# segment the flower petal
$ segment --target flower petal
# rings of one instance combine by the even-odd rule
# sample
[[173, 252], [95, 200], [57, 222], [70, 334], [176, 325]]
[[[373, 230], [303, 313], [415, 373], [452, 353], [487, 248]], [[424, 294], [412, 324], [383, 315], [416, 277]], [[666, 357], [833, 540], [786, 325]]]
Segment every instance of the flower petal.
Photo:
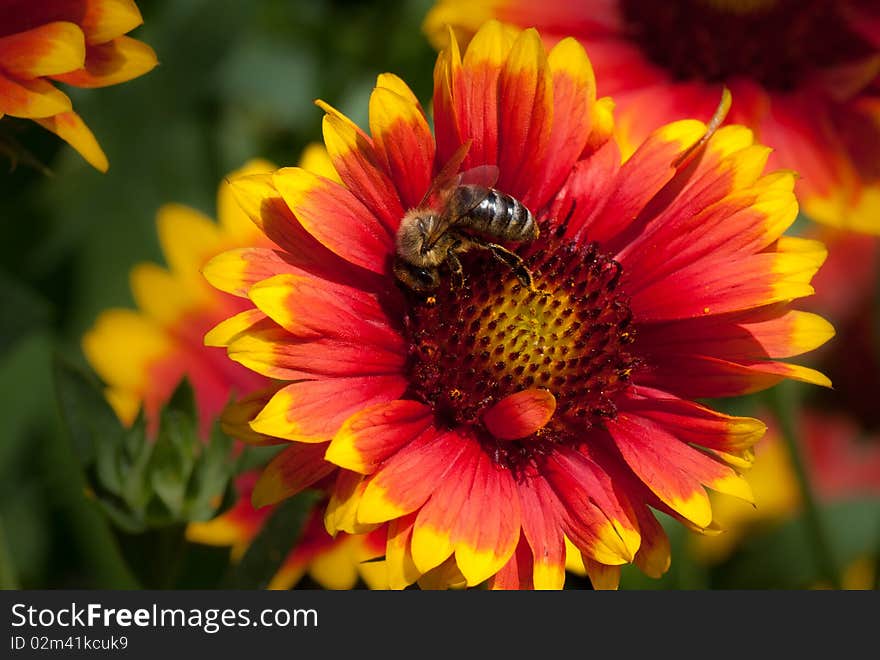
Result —
[[[668, 215], [651, 230], [638, 236], [614, 257], [625, 267], [627, 290], [632, 294], [653, 282], [705, 258], [716, 259], [720, 257], [731, 259], [760, 252], [775, 242], [797, 217], [798, 207], [793, 193], [794, 177], [791, 172], [777, 172], [763, 178], [753, 187], [737, 191], [721, 200], [702, 209], [696, 204], [690, 209]], [[663, 251], [655, 248], [660, 245], [664, 246]]]
[[247, 298], [251, 287], [255, 284], [281, 273], [300, 271], [285, 259], [286, 253], [266, 248], [240, 248], [226, 251], [212, 258], [200, 271], [210, 284], [219, 290], [238, 296]]
[[639, 341], [646, 354], [663, 353], [667, 355], [680, 354], [705, 355], [733, 361], [740, 360], [793, 357], [818, 348], [834, 336], [834, 327], [820, 315], [774, 306], [767, 309], [766, 313], [754, 313], [735, 315], [711, 316], [657, 324], [647, 324], [639, 328]]
[[220, 424], [223, 431], [231, 437], [254, 446], [268, 446], [286, 444], [286, 441], [276, 437], [267, 436], [256, 432], [251, 428], [250, 423], [259, 413], [281, 387], [279, 383], [274, 383], [268, 387], [251, 391], [244, 396], [225, 406], [220, 417]]
[[252, 494], [252, 503], [255, 508], [273, 504], [298, 493], [330, 474], [337, 468], [323, 460], [325, 445], [318, 444], [294, 443], [273, 458], [263, 470]]
[[83, 32], [76, 24], [69, 22], [52, 22], [24, 31], [0, 37], [0, 68], [13, 77], [28, 79], [60, 74], [79, 69], [84, 65], [86, 53]]
[[630, 518], [628, 504], [614, 488], [611, 478], [599, 465], [589, 458], [570, 450], [560, 449], [548, 456], [545, 468], [545, 477], [563, 506], [565, 518], [564, 532], [585, 555], [606, 564], [613, 565], [631, 562], [640, 544], [639, 532]]
[[[239, 176], [228, 183], [236, 200], [244, 212], [264, 233], [267, 238], [279, 246], [284, 252], [279, 255], [280, 260], [329, 280], [363, 284], [371, 281], [371, 274], [341, 258], [316, 240], [299, 222], [274, 186], [272, 173]], [[247, 260], [257, 261], [268, 256], [263, 252], [259, 258], [256, 249]], [[272, 264], [266, 264], [267, 269], [282, 264], [269, 258]], [[294, 268], [285, 268], [271, 272], [295, 272]]]
[[228, 347], [229, 357], [255, 371], [271, 378], [294, 380], [324, 376], [346, 377], [351, 376], [394, 375], [403, 373], [405, 358], [403, 342], [395, 351], [383, 346], [365, 345], [332, 339], [303, 340], [293, 337], [284, 329], [270, 323], [252, 329], [238, 336]]
[[258, 433], [298, 442], [325, 442], [332, 438], [346, 419], [363, 408], [395, 399], [407, 388], [407, 381], [401, 376], [375, 376], [363, 378], [333, 378], [322, 380], [309, 380], [292, 383], [278, 391], [250, 424], [251, 428]]
[[348, 418], [334, 436], [327, 450], [325, 458], [341, 467], [364, 474], [370, 474], [376, 471], [386, 460], [412, 441], [429, 427], [433, 418], [433, 412], [429, 407], [419, 402], [410, 400], [396, 400], [367, 407]]
[[80, 23], [86, 35], [87, 44], [97, 44], [104, 43], [129, 32], [143, 23], [142, 17], [134, 0], [86, 0], [86, 11]]
[[706, 133], [706, 125], [696, 120], [682, 120], [665, 126], [654, 131], [627, 161], [623, 163], [611, 187], [611, 193], [603, 198], [604, 203], [594, 209], [589, 217], [583, 221], [584, 231], [592, 240], [602, 243], [610, 243], [612, 239], [628, 229], [649, 202], [676, 174], [676, 161]]
[[341, 531], [352, 534], [363, 534], [374, 530], [379, 526], [374, 523], [363, 523], [357, 520], [358, 510], [367, 486], [367, 482], [363, 475], [345, 470], [338, 470], [336, 479], [331, 488], [331, 497], [328, 503], [324, 520], [326, 529], [330, 534], [334, 535]]
[[566, 562], [565, 546], [563, 536], [563, 517], [561, 504], [548, 483], [543, 478], [537, 477], [521, 482], [518, 487], [523, 533], [530, 547], [533, 558], [532, 581], [535, 589], [560, 589], [564, 586]]
[[0, 72], [0, 112], [16, 117], [29, 118], [41, 118], [69, 112], [72, 108], [71, 101], [65, 94], [43, 79], [22, 80], [9, 77]]
[[325, 145], [335, 169], [348, 191], [368, 209], [392, 235], [396, 231], [404, 212], [393, 182], [385, 170], [382, 157], [377, 151], [369, 137], [349, 119], [332, 107], [319, 100], [318, 104], [326, 113], [322, 124]]
[[621, 569], [619, 565], [611, 566], [597, 562], [589, 558], [585, 558], [584, 565], [594, 590], [617, 590], [619, 586]]
[[[283, 168], [275, 173], [273, 180], [275, 186], [302, 226], [325, 247], [349, 262], [380, 274], [387, 273], [387, 262], [394, 249], [391, 234], [367, 208], [344, 187], [333, 181], [320, 177], [300, 168]], [[403, 216], [401, 210], [398, 220]]]
[[400, 344], [400, 334], [390, 326], [390, 321], [375, 297], [359, 289], [336, 284], [315, 277], [292, 274], [280, 274], [258, 283], [249, 289], [249, 297], [258, 308], [293, 335], [305, 338], [330, 337], [346, 341], [398, 348]]
[[490, 578], [488, 586], [492, 590], [530, 590], [535, 588], [531, 581], [532, 563], [532, 553], [525, 540], [521, 537], [515, 552], [504, 566]]
[[667, 393], [640, 387], [636, 387], [631, 398], [620, 403], [620, 410], [630, 411], [663, 427], [685, 442], [725, 453], [738, 453], [748, 450], [765, 435], [767, 426], [762, 422], [755, 418], [726, 415], [694, 402], [679, 398]]
[[556, 408], [556, 399], [550, 391], [545, 389], [532, 388], [515, 393], [506, 397], [493, 405], [483, 413], [482, 420], [488, 430], [494, 437], [504, 440], [514, 440], [526, 437], [533, 434], [546, 425], [552, 417]]
[[548, 55], [547, 60], [552, 80], [553, 118], [550, 140], [545, 150], [545, 159], [539, 164], [545, 172], [540, 181], [531, 182], [535, 191], [528, 201], [536, 208], [543, 208], [548, 199], [559, 190], [585, 146], [592, 130], [594, 106], [596, 101], [596, 84], [591, 64], [582, 46], [573, 38], [566, 38], [559, 42]]
[[499, 79], [498, 103], [501, 109], [514, 108], [518, 110], [499, 112], [498, 165], [501, 171], [498, 187], [522, 201], [526, 206], [536, 209], [540, 199], [536, 197], [534, 182], [541, 180], [544, 161], [549, 157], [547, 151], [550, 141], [554, 115], [553, 98], [553, 84], [543, 45], [537, 32], [533, 29], [526, 29], [518, 36], [504, 62]]
[[147, 73], [159, 64], [155, 51], [148, 45], [138, 40], [122, 36], [101, 44], [87, 47], [84, 67], [57, 73], [51, 77], [63, 83], [82, 88], [98, 88], [117, 84], [131, 80]]
[[[469, 586], [477, 585], [490, 577], [503, 567], [515, 551], [520, 535], [520, 508], [515, 486], [510, 471], [497, 465], [483, 450], [475, 446], [477, 462], [474, 468], [473, 482], [468, 489], [463, 482], [459, 484], [465, 492], [465, 499], [459, 511], [452, 533], [456, 562]], [[432, 502], [443, 497], [442, 492], [438, 491], [431, 498]]]
[[811, 295], [814, 291], [809, 282], [824, 260], [827, 253], [822, 243], [793, 237], [784, 237], [777, 241], [777, 252], [764, 252], [734, 260], [722, 256], [704, 259], [657, 281], [634, 294], [631, 300], [631, 307], [635, 316], [642, 322], [690, 318], [749, 309]]
[[435, 153], [433, 136], [424, 113], [412, 93], [400, 79], [388, 74], [382, 74], [370, 98], [369, 122], [375, 148], [396, 186], [404, 208], [411, 208], [419, 204], [431, 182]]
[[624, 459], [631, 469], [663, 502], [698, 526], [705, 527], [711, 523], [712, 515], [709, 499], [702, 485], [751, 501], [751, 492], [746, 481], [732, 469], [684, 443], [658, 424], [630, 413], [622, 413], [614, 420], [608, 422], [608, 429]]
[[441, 139], [440, 130], [438, 125], [438, 145], [445, 147], [439, 152], [445, 163], [459, 145], [473, 140], [462, 169], [487, 164], [494, 165], [499, 163], [499, 119], [501, 108], [496, 90], [498, 86], [502, 68], [514, 43], [516, 31], [493, 20], [486, 23], [470, 43], [459, 68], [456, 61], [457, 48], [451, 52], [448, 73], [451, 77], [451, 91], [452, 111], [459, 140], [446, 154], [451, 138]]
[[145, 389], [149, 375], [148, 366], [171, 352], [174, 342], [155, 322], [132, 310], [122, 309], [110, 309], [103, 312], [89, 331], [83, 336], [82, 347], [86, 357], [103, 381], [119, 389], [141, 392]]
[[[109, 166], [107, 158], [91, 131], [77, 114], [73, 112], [63, 112], [50, 117], [36, 118], [36, 122], [68, 143], [93, 167], [99, 171], [106, 172]], [[2, 111], [2, 100], [0, 100], [0, 111]]]
[[425, 433], [388, 459], [377, 473], [370, 477], [358, 512], [358, 519], [363, 522], [385, 522], [417, 510], [433, 493], [465, 448], [466, 442], [454, 432], [439, 434], [435, 431]]
[[645, 575], [658, 579], [669, 569], [671, 562], [671, 548], [669, 540], [662, 526], [646, 506], [637, 505], [635, 509], [639, 526], [642, 542], [635, 557], [635, 562]]
[[221, 322], [204, 335], [204, 345], [212, 347], [228, 347], [238, 336], [256, 326], [266, 325], [269, 321], [267, 316], [261, 311], [257, 309], [247, 309]]
[[410, 549], [411, 545], [412, 531], [415, 523], [416, 513], [393, 519], [388, 526], [388, 538], [386, 550], [386, 559], [388, 570], [389, 588], [394, 589], [403, 589], [417, 581], [421, 575], [413, 561]]

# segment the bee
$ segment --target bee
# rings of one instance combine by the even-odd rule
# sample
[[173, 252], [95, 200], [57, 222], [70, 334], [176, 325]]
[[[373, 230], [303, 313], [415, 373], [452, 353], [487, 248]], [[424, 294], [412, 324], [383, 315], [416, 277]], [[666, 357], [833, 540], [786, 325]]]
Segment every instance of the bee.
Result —
[[464, 282], [463, 270], [459, 255], [474, 249], [486, 250], [511, 269], [524, 286], [532, 289], [532, 275], [519, 256], [496, 242], [525, 243], [538, 238], [539, 230], [532, 213], [518, 200], [493, 188], [498, 176], [498, 169], [494, 166], [483, 166], [456, 173], [471, 144], [466, 142], [456, 153], [435, 178], [419, 205], [407, 211], [400, 224], [396, 238], [396, 257], [392, 270], [399, 281], [415, 292], [431, 291], [440, 285], [439, 268], [445, 264], [450, 270], [453, 286], [460, 287]]

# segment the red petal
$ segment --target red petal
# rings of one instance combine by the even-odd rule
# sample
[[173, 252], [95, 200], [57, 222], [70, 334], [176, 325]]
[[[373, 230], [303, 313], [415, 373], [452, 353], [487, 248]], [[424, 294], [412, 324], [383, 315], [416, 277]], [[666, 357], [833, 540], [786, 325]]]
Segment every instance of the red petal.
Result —
[[328, 337], [350, 342], [386, 346], [395, 350], [400, 344], [400, 335], [390, 324], [390, 320], [374, 296], [356, 288], [333, 283], [323, 279], [306, 275], [290, 274], [280, 274], [258, 283], [250, 289], [249, 296], [258, 308], [289, 332], [299, 337], [308, 338]]
[[565, 533], [584, 554], [606, 564], [615, 565], [632, 561], [639, 544], [638, 531], [631, 519], [631, 510], [628, 503], [615, 487], [606, 471], [589, 458], [570, 450], [558, 450], [548, 457], [544, 471], [545, 477], [563, 506], [565, 514]]
[[521, 391], [508, 396], [503, 399], [484, 412], [482, 420], [489, 432], [497, 438], [505, 440], [514, 440], [527, 437], [545, 426], [552, 417], [556, 407], [556, 399], [549, 390], [533, 388]]
[[270, 321], [263, 322], [250, 330], [239, 335], [228, 347], [228, 353], [231, 358], [266, 376], [288, 380], [295, 380], [320, 376], [338, 376], [397, 375], [403, 373], [405, 358], [405, 348], [402, 341], [392, 351], [386, 346], [364, 345], [326, 338], [307, 340], [295, 338], [282, 328]]
[[[258, 276], [262, 268], [274, 275], [280, 272], [296, 272], [295, 266], [328, 280], [368, 286], [376, 281], [370, 272], [355, 266], [332, 252], [316, 240], [298, 221], [273, 185], [271, 174], [255, 174], [235, 178], [230, 183], [230, 187], [237, 202], [248, 217], [263, 231], [267, 238], [282, 248], [284, 252], [273, 255], [256, 248], [241, 252], [241, 258], [248, 263], [242, 266], [242, 270], [255, 269], [251, 282]], [[284, 266], [283, 262], [290, 264], [290, 268]]]
[[319, 101], [318, 105], [326, 112], [323, 122], [324, 141], [336, 171], [348, 189], [382, 224], [392, 235], [396, 230], [405, 212], [397, 195], [394, 184], [386, 172], [381, 158], [368, 136], [349, 119], [327, 104]]
[[[395, 184], [403, 205], [408, 208], [417, 206], [431, 182], [435, 153], [433, 136], [422, 109], [414, 99], [382, 86], [382, 81], [388, 79], [389, 73], [379, 77], [379, 84], [370, 97], [370, 127], [376, 150]], [[397, 79], [398, 84], [404, 84]]]
[[533, 182], [532, 186], [534, 190], [529, 199], [534, 208], [541, 208], [559, 190], [585, 146], [592, 128], [595, 99], [595, 80], [589, 60], [581, 45], [573, 39], [565, 39], [554, 47], [548, 56], [553, 88], [552, 131], [541, 165], [544, 171], [540, 184]]
[[497, 163], [501, 171], [498, 187], [522, 201], [527, 206], [537, 210], [536, 203], [540, 201], [534, 194], [543, 176], [543, 166], [550, 140], [553, 123], [553, 85], [543, 45], [535, 29], [528, 29], [519, 35], [503, 65], [498, 83], [499, 122], [498, 155]]
[[278, 502], [294, 495], [332, 473], [337, 467], [323, 460], [324, 451], [327, 445], [315, 444], [295, 443], [273, 458], [264, 469], [254, 489], [252, 496], [253, 505], [257, 508]]
[[409, 400], [396, 400], [366, 408], [348, 418], [335, 435], [327, 451], [326, 459], [342, 467], [366, 474], [372, 474], [388, 459], [428, 429], [433, 419], [432, 409], [420, 402]]
[[[515, 550], [520, 534], [520, 508], [516, 490], [510, 471], [495, 464], [482, 449], [476, 448], [477, 454], [472, 485], [468, 488], [463, 480], [460, 484], [465, 493], [465, 499], [460, 509], [452, 531], [452, 540], [455, 547], [456, 563], [470, 585], [476, 585], [492, 576], [506, 563]], [[441, 498], [441, 492], [432, 495], [432, 501]]]
[[441, 434], [426, 432], [388, 459], [377, 473], [370, 477], [357, 516], [364, 522], [382, 522], [405, 515], [419, 509], [445, 478], [450, 468], [466, 448], [466, 441], [453, 432]]
[[395, 399], [406, 389], [408, 382], [401, 376], [373, 376], [365, 378], [337, 378], [303, 381], [288, 385], [276, 393], [251, 423], [251, 428], [259, 433], [299, 442], [325, 442], [333, 437], [345, 420], [365, 407]]
[[727, 492], [741, 487], [744, 483], [732, 469], [709, 456], [687, 445], [656, 423], [629, 413], [622, 413], [614, 420], [608, 422], [608, 429], [623, 457], [631, 469], [661, 500], [700, 527], [706, 527], [711, 523], [712, 514], [707, 495], [702, 485]]
[[274, 184], [303, 227], [323, 245], [339, 256], [351, 263], [383, 275], [387, 270], [387, 262], [394, 250], [390, 231], [380, 223], [376, 216], [345, 187], [335, 182], [313, 174], [300, 168], [283, 168], [275, 173], [273, 178]]
[[565, 547], [562, 530], [564, 517], [561, 504], [548, 483], [540, 476], [521, 482], [518, 489], [522, 519], [523, 532], [532, 552], [534, 565], [530, 573], [536, 588], [563, 588], [565, 577]]

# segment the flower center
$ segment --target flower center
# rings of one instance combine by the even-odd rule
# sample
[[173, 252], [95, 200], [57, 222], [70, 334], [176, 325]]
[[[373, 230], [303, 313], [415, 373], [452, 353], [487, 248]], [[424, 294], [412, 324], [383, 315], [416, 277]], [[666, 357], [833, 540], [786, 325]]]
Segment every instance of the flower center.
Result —
[[[462, 256], [466, 283], [459, 289], [450, 288], [448, 271], [436, 292], [428, 298], [414, 297], [406, 322], [409, 347], [411, 395], [431, 405], [440, 421], [450, 426], [471, 425], [497, 461], [514, 468], [546, 450], [549, 443], [580, 440], [587, 429], [616, 414], [615, 399], [628, 385], [629, 375], [637, 362], [628, 349], [634, 338], [628, 298], [616, 290], [622, 267], [592, 245], [580, 246], [561, 239], [558, 235], [542, 236], [519, 251], [534, 278], [534, 291], [523, 286], [508, 266], [484, 251], [472, 251]], [[530, 388], [545, 388], [555, 396], [557, 405], [552, 420], [534, 436], [518, 441], [496, 440], [481, 426], [480, 417], [489, 406], [509, 395]]]
[[812, 72], [859, 60], [875, 54], [869, 44], [850, 28], [847, 16], [848, 2], [832, 0], [684, 0], [679, 2], [631, 0], [622, 0], [622, 12], [630, 34], [652, 61], [669, 71], [674, 78], [681, 80], [722, 81], [740, 75], [758, 81], [768, 88], [786, 90], [794, 88]]

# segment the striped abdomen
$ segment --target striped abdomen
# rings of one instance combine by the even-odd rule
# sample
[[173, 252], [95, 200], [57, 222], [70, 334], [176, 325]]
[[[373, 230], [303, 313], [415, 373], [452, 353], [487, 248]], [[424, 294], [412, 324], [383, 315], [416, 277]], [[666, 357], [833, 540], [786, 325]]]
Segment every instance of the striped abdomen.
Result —
[[[473, 208], [458, 220], [456, 224], [477, 233], [503, 241], [522, 242], [533, 240], [538, 237], [538, 229], [532, 213], [518, 200], [497, 190], [474, 185], [467, 185], [458, 187], [453, 195], [453, 202], [457, 208]], [[474, 206], [473, 202], [481, 196], [482, 200]]]

